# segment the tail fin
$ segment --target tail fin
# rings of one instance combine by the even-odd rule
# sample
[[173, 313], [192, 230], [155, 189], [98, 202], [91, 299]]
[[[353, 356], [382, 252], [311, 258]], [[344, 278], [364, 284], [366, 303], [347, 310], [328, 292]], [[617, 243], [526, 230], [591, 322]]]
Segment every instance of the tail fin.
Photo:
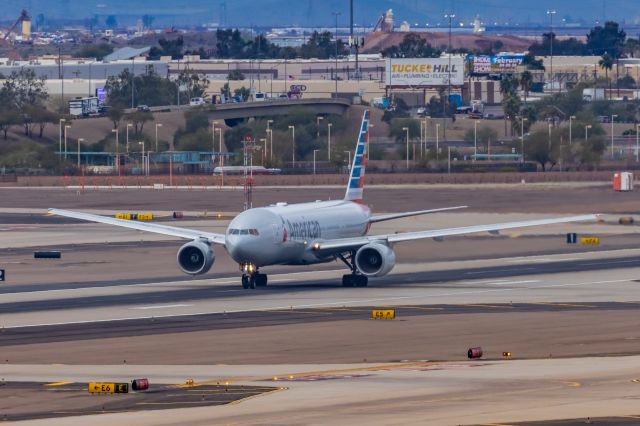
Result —
[[344, 200], [360, 202], [363, 198], [364, 180], [366, 163], [368, 154], [369, 132], [369, 118], [370, 114], [369, 110], [365, 110], [363, 116], [359, 135], [354, 157], [352, 162], [349, 180]]

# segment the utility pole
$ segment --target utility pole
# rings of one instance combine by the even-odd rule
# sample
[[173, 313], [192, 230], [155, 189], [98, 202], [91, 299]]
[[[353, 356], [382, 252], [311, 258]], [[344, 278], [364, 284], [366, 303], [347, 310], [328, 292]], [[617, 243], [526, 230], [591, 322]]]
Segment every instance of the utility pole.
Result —
[[334, 34], [335, 42], [335, 68], [334, 72], [335, 86], [335, 91], [334, 96], [337, 100], [338, 94], [338, 17], [342, 14], [339, 12], [331, 12], [335, 17], [335, 36]]
[[550, 72], [551, 88], [551, 92], [553, 92], [553, 37], [554, 39], [553, 30], [553, 16], [556, 12], [556, 10], [547, 10], [547, 14], [549, 15], [550, 19]]
[[451, 93], [451, 66], [452, 44], [452, 19], [455, 18], [455, 14], [449, 13], [450, 14], [445, 14], [445, 18], [448, 18], [449, 22], [449, 35], [448, 58], [448, 92], [446, 101], [444, 104], [448, 110]]

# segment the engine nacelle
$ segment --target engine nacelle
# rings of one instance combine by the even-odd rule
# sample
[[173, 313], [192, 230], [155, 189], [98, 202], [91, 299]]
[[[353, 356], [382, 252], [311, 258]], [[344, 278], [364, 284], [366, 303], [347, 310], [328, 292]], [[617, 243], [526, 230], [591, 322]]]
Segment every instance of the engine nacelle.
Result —
[[362, 247], [356, 252], [355, 259], [355, 263], [357, 268], [363, 275], [375, 277], [383, 276], [389, 273], [393, 268], [395, 266], [396, 258], [394, 251], [387, 246], [379, 243], [371, 243]]
[[207, 273], [213, 265], [215, 259], [215, 255], [211, 247], [207, 242], [200, 240], [195, 240], [184, 245], [180, 248], [177, 254], [177, 262], [182, 271], [191, 275], [197, 275]]

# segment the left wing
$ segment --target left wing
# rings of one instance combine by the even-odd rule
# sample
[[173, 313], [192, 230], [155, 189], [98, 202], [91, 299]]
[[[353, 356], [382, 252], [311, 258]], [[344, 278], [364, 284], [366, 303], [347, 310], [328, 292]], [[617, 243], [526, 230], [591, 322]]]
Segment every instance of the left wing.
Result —
[[454, 207], [450, 207], [425, 210], [408, 212], [377, 215], [370, 218], [369, 222], [373, 223], [396, 219], [401, 218], [422, 215], [453, 210], [462, 209], [469, 207], [467, 206], [456, 206]]
[[489, 232], [515, 228], [547, 225], [596, 220], [598, 216], [594, 214], [586, 215], [557, 218], [522, 221], [498, 224], [480, 225], [434, 230], [398, 233], [382, 235], [377, 235], [321, 241], [315, 243], [311, 246], [314, 251], [330, 253], [355, 249], [372, 242], [395, 243], [406, 241], [430, 238], [436, 238], [482, 232]]
[[204, 239], [211, 243], [225, 245], [225, 235], [190, 229], [170, 226], [118, 219], [99, 215], [55, 209], [48, 209], [49, 214], [83, 220], [128, 228], [143, 231], [187, 239]]

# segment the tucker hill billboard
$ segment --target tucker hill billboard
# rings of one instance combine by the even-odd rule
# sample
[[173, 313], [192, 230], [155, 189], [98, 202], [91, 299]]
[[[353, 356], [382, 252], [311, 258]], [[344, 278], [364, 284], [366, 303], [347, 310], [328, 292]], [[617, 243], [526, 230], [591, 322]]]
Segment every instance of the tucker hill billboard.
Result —
[[445, 86], [449, 84], [449, 78], [452, 85], [462, 85], [464, 77], [463, 57], [452, 57], [451, 59], [447, 58], [386, 58], [386, 70], [385, 77], [387, 86], [400, 86], [411, 87], [434, 86]]

